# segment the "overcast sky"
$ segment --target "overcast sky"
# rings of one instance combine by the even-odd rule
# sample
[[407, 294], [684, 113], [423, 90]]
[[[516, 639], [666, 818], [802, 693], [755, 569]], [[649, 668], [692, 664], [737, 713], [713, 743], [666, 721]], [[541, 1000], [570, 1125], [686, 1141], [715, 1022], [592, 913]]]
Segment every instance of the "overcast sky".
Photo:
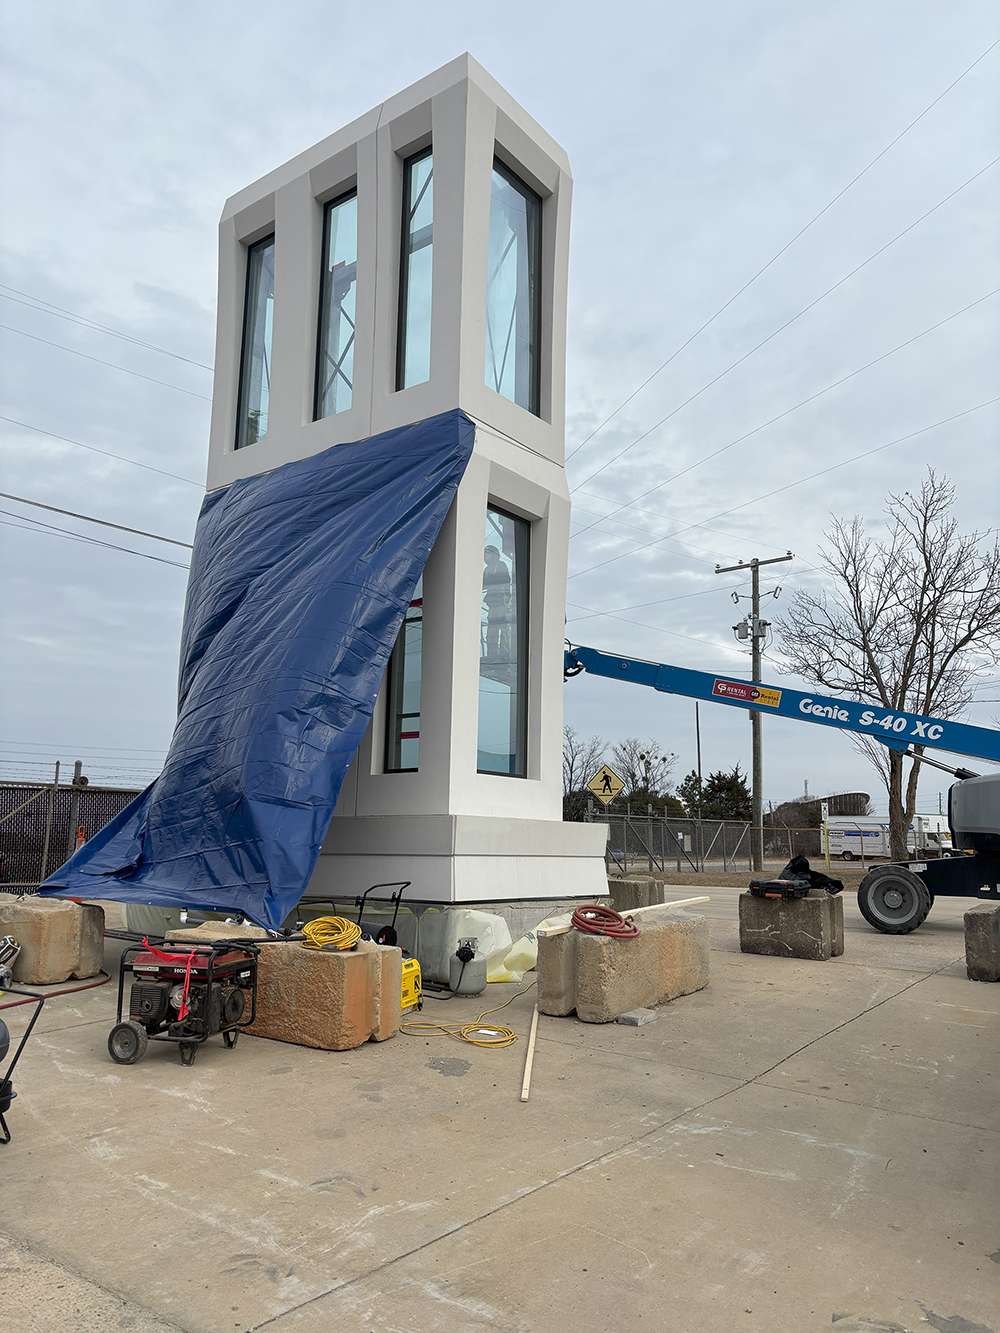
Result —
[[[88, 4], [7, 5], [3, 49], [2, 415], [178, 475], [175, 480], [0, 420], [1, 489], [188, 540], [199, 508], [207, 451], [219, 213], [226, 196], [467, 48], [567, 148], [575, 180], [569, 323], [568, 450], [573, 448], [1000, 35], [995, 3], [861, 0], [820, 8], [793, 3], [630, 4], [536, 3], [339, 6], [326, 3]], [[732, 636], [734, 578], [713, 575], [714, 563], [795, 551], [764, 586], [814, 584], [817, 544], [830, 515], [862, 514], [877, 530], [888, 492], [914, 485], [929, 463], [953, 478], [965, 527], [995, 525], [1000, 494], [1000, 407], [990, 407], [763, 501], [755, 497], [991, 399], [1000, 393], [1000, 296], [992, 298], [573, 541], [570, 571], [579, 571], [680, 527], [705, 525], [569, 581], [569, 616], [657, 602], [614, 618], [570, 619], [576, 641], [708, 670], [748, 673]], [[598, 476], [596, 470], [1000, 153], [999, 46], [568, 463], [578, 529], [1000, 286], [1000, 168], [994, 166]], [[2, 500], [0, 773], [40, 774], [51, 759], [83, 757], [94, 779], [151, 777], [171, 736], [184, 569], [34, 530], [7, 516], [22, 507]], [[567, 719], [583, 732], [650, 737], [679, 754], [678, 777], [694, 764], [692, 703], [582, 678], [567, 687]], [[886, 805], [874, 774], [844, 736], [773, 719], [766, 725], [765, 798], [861, 786]], [[702, 708], [704, 768], [749, 764], [749, 724], [740, 712]], [[175, 352], [181, 360], [110, 337], [37, 308], [44, 301]], [[993, 723], [1000, 709], [1000, 672], [990, 674], [969, 720]], [[183, 550], [111, 533], [107, 540], [183, 563]], [[944, 777], [922, 783], [921, 807], [935, 808]], [[103, 531], [52, 515], [53, 523], [101, 538]], [[117, 363], [163, 384], [129, 375], [75, 353]]]

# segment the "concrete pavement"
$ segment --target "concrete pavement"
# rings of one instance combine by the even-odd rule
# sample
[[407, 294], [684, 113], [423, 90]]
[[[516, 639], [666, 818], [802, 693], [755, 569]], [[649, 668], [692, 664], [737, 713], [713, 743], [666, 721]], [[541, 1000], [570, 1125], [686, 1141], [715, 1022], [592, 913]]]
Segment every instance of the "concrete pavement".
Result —
[[[708, 989], [665, 1006], [654, 1023], [638, 1028], [541, 1018], [530, 1103], [518, 1103], [524, 1045], [492, 1053], [440, 1038], [399, 1038], [342, 1055], [244, 1038], [232, 1053], [213, 1041], [189, 1070], [163, 1045], [132, 1069], [111, 1065], [104, 1046], [114, 1003], [110, 987], [51, 1002], [20, 1066], [10, 1146], [0, 1150], [0, 1225], [28, 1259], [62, 1266], [114, 1305], [101, 1317], [101, 1329], [217, 1330], [452, 1330], [675, 1329], [684, 1333], [937, 1329], [945, 1333], [1000, 1331], [1000, 988], [965, 980], [960, 900], [938, 900], [924, 928], [896, 939], [871, 932], [847, 897], [845, 955], [822, 964], [739, 954], [735, 889], [711, 889], [712, 975]], [[484, 1000], [427, 1001], [423, 1018], [467, 1018], [520, 988], [491, 986]], [[35, 1298], [29, 1282], [13, 1292], [14, 1327], [29, 1327]], [[48, 1302], [45, 1333], [94, 1326]], [[503, 1019], [525, 1035], [533, 1001], [530, 990], [504, 1010]]]

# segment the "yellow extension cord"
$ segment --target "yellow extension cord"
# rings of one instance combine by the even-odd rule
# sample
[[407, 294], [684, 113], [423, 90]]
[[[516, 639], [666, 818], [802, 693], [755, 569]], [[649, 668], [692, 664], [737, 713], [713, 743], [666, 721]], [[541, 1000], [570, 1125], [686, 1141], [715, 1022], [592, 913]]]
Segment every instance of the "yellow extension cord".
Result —
[[464, 1023], [440, 1023], [424, 1021], [412, 1021], [401, 1024], [399, 1031], [405, 1035], [418, 1036], [443, 1035], [483, 1049], [503, 1049], [511, 1046], [517, 1042], [518, 1036], [510, 1027], [503, 1025], [489, 1025], [485, 1028], [481, 1027], [482, 1021], [490, 1015], [501, 1010], [532, 988], [537, 983], [533, 980], [529, 985], [514, 994], [501, 1004], [481, 1013], [475, 1021]]
[[317, 918], [303, 924], [302, 932], [305, 937], [303, 947], [316, 949], [347, 950], [354, 947], [361, 938], [361, 929], [358, 924], [343, 917], [331, 915]]

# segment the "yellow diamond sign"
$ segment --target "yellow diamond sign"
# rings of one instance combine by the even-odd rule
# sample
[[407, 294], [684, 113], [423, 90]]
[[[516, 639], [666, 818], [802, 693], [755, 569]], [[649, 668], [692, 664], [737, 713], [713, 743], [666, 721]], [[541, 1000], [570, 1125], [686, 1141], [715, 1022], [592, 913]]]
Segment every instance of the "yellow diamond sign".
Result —
[[587, 783], [588, 790], [599, 800], [607, 806], [623, 791], [625, 785], [622, 779], [615, 771], [605, 764], [598, 769]]

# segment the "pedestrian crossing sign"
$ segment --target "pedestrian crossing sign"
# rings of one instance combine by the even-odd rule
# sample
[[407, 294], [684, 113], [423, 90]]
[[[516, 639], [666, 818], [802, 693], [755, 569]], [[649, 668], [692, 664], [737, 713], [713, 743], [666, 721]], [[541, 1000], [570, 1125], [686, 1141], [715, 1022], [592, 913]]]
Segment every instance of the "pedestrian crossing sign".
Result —
[[625, 783], [615, 771], [605, 764], [598, 769], [587, 783], [588, 790], [607, 807], [623, 790]]

